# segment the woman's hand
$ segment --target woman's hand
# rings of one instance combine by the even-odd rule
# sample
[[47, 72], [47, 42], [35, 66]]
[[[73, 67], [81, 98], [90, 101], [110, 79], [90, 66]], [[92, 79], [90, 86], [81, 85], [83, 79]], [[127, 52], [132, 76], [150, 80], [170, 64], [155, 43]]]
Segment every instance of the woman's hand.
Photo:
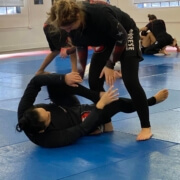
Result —
[[97, 104], [96, 105], [97, 108], [99, 109], [103, 109], [104, 107], [105, 106], [111, 103], [112, 102], [113, 102], [119, 99], [119, 96], [118, 89], [114, 89], [113, 90], [114, 86], [111, 86], [108, 90], [107, 92], [103, 92], [101, 95], [101, 97]]
[[76, 83], [81, 83], [82, 81], [82, 79], [78, 72], [72, 72], [65, 75], [65, 83], [70, 86], [74, 87], [78, 87], [78, 84]]
[[67, 50], [67, 48], [61, 48], [60, 55], [60, 57], [65, 58], [68, 56], [66, 52]]
[[34, 74], [37, 75], [45, 74], [49, 74], [51, 73], [43, 70], [39, 70]]
[[114, 75], [114, 70], [109, 68], [105, 66], [102, 71], [100, 75], [100, 78], [104, 77], [102, 76], [105, 75], [105, 78], [107, 85], [112, 86], [114, 83], [116, 79]]

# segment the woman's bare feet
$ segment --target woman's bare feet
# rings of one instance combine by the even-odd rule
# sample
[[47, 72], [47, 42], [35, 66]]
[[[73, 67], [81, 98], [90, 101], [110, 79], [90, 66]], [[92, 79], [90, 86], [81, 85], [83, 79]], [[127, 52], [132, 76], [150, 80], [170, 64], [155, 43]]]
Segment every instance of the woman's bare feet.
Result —
[[166, 100], [169, 94], [169, 93], [167, 89], [163, 89], [159, 91], [154, 95], [154, 96], [156, 100], [156, 104], [157, 104], [165, 100], [165, 98]]
[[164, 47], [163, 49], [158, 52], [161, 53], [165, 55], [170, 55], [166, 50]]
[[112, 122], [110, 122], [105, 124], [104, 125], [104, 132], [112, 132], [113, 131], [113, 127]]
[[90, 135], [97, 135], [102, 134], [102, 133], [101, 129], [96, 129], [96, 130], [89, 134]]
[[177, 40], [174, 38], [172, 45], [174, 47], [176, 47], [178, 53], [179, 51], [180, 53], [180, 49], [177, 43]]
[[[151, 138], [152, 136], [151, 128], [142, 128], [142, 129], [138, 135], [137, 136], [136, 140], [139, 141], [147, 140]], [[156, 100], [156, 104], [159, 103], [160, 103], [167, 99], [169, 93], [167, 89], [163, 89], [159, 91], [158, 91], [154, 96]]]
[[89, 134], [92, 135], [98, 135], [104, 133], [102, 132], [106, 133], [111, 132], [113, 131], [113, 127], [112, 122], [108, 122], [110, 123], [107, 123], [98, 127], [96, 130]]
[[177, 40], [174, 38], [172, 45], [174, 47], [176, 47], [177, 43]]
[[136, 140], [138, 141], [142, 141], [150, 139], [152, 137], [151, 128], [142, 128], [142, 129], [138, 135], [137, 136]]
[[180, 52], [180, 48], [177, 43], [176, 46], [175, 46], [177, 50], [177, 52]]

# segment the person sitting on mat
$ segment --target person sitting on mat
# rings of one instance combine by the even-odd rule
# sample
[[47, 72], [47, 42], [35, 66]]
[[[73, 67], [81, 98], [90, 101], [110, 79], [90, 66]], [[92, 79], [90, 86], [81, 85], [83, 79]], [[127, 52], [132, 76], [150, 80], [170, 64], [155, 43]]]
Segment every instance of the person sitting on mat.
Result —
[[[117, 89], [115, 89], [111, 86], [107, 92], [96, 92], [88, 89], [77, 83], [81, 83], [81, 79], [78, 73], [73, 72], [65, 75], [57, 74], [47, 74], [34, 76], [30, 81], [26, 88], [24, 93], [20, 101], [18, 108], [18, 122], [15, 129], [19, 132], [24, 131], [28, 138], [34, 143], [42, 147], [51, 148], [66, 146], [76, 142], [79, 138], [87, 135], [95, 130], [99, 125], [108, 123], [111, 117], [115, 114], [119, 112], [131, 113], [135, 111], [135, 108], [131, 99], [126, 98], [118, 97]], [[73, 106], [67, 105], [63, 106], [61, 102], [61, 97], [66, 97], [75, 94], [88, 98], [95, 103], [92, 105], [82, 105], [74, 103]], [[51, 90], [49, 96], [53, 102], [49, 104], [38, 104], [34, 105], [37, 96], [42, 86], [48, 86]], [[168, 90], [165, 89], [160, 91], [152, 97], [147, 100], [149, 106], [154, 105], [166, 99], [168, 95]]]
[[174, 47], [176, 47], [178, 53], [179, 52], [180, 52], [179, 46], [177, 44], [177, 40], [171, 36], [171, 35], [167, 33], [166, 28], [165, 22], [161, 19], [157, 19], [157, 17], [156, 16], [152, 14], [148, 14], [149, 22], [145, 27], [139, 29], [144, 33], [148, 31], [148, 30], [154, 35], [155, 39], [156, 39], [154, 43], [153, 43], [149, 46], [144, 49], [144, 54], [151, 54], [162, 53], [166, 55], [168, 54], [165, 49], [167, 45]]

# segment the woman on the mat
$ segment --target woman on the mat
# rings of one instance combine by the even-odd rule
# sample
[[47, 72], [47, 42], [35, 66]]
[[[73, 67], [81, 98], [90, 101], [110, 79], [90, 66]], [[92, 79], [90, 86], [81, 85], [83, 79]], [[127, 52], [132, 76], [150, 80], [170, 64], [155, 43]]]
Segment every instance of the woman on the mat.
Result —
[[[16, 127], [18, 132], [24, 131], [25, 133], [32, 142], [40, 146], [49, 148], [65, 146], [74, 143], [78, 139], [83, 136], [87, 135], [92, 132], [100, 125], [109, 123], [109, 119], [115, 114], [119, 112], [123, 112], [128, 113], [134, 112], [135, 110], [132, 100], [125, 98], [118, 98], [117, 88], [115, 91], [111, 86], [108, 91], [99, 93], [99, 92], [92, 91], [76, 83], [82, 82], [78, 73], [73, 72], [65, 75], [55, 74], [50, 74], [38, 75], [32, 78], [25, 90], [24, 94], [21, 99], [18, 108], [18, 123]], [[72, 95], [76, 94], [87, 98], [91, 100], [96, 104], [92, 105], [81, 105], [76, 102], [64, 105], [61, 101], [64, 97], [67, 101], [67, 97]], [[54, 102], [47, 104], [38, 104], [34, 105], [37, 96], [42, 86], [48, 86], [50, 95], [49, 93], [50, 99]], [[147, 100], [149, 107], [163, 101], [167, 98], [169, 92], [165, 89], [160, 91], [152, 97]], [[105, 130], [109, 131], [109, 125]]]
[[89, 78], [89, 85], [92, 90], [103, 91], [104, 79], [108, 85], [112, 85], [115, 80], [113, 68], [116, 62], [120, 60], [121, 64], [122, 78], [135, 106], [141, 122], [142, 129], [138, 135], [136, 140], [145, 140], [151, 138], [152, 134], [149, 119], [149, 112], [148, 105], [145, 93], [139, 81], [138, 73], [139, 63], [143, 58], [139, 46], [139, 31], [133, 19], [127, 14], [116, 7], [99, 4], [80, 3], [69, 0], [58, 0], [52, 7], [49, 16], [52, 25], [54, 25], [57, 29], [61, 28], [67, 31], [72, 39], [72, 43], [76, 46], [80, 61], [82, 64], [82, 69], [85, 67], [87, 58], [87, 47], [90, 45], [95, 47], [100, 46], [100, 48], [96, 48], [96, 53], [94, 53], [91, 62]]

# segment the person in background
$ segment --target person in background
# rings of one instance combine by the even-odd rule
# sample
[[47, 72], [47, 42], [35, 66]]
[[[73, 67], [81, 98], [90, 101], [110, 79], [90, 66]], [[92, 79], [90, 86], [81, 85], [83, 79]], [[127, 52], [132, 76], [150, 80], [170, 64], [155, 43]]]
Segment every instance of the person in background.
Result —
[[145, 27], [139, 29], [143, 32], [143, 33], [148, 31], [149, 30], [154, 36], [156, 40], [154, 43], [149, 46], [144, 50], [144, 54], [151, 54], [162, 53], [166, 55], [168, 54], [165, 49], [167, 45], [174, 47], [176, 47], [178, 53], [179, 52], [180, 52], [179, 46], [177, 44], [177, 40], [171, 36], [171, 35], [167, 33], [166, 28], [166, 26], [164, 20], [160, 19], [156, 19], [158, 18], [156, 16], [152, 14], [148, 14], [149, 22]]

